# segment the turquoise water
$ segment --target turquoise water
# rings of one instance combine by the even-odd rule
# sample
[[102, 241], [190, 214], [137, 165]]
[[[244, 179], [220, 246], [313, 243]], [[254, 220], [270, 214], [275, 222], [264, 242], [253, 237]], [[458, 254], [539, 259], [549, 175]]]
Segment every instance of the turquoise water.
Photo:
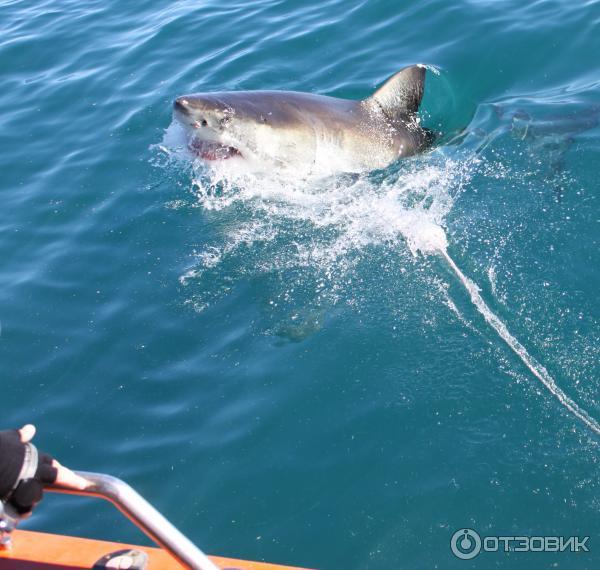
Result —
[[[458, 278], [440, 255], [417, 251], [430, 228], [444, 228], [451, 260], [478, 286], [487, 305], [570, 400], [596, 421], [600, 419], [600, 284], [597, 165], [600, 158], [599, 3], [483, 1], [399, 3], [382, 1], [305, 3], [296, 1], [219, 2], [13, 1], [0, 1], [0, 192], [0, 364], [4, 427], [32, 421], [39, 427], [38, 443], [75, 468], [112, 473], [127, 480], [208, 553], [321, 568], [596, 568], [600, 562], [598, 435], [561, 403], [485, 321]], [[432, 153], [359, 177], [340, 176], [313, 184], [258, 178], [242, 186], [216, 183], [201, 167], [176, 158], [167, 139], [173, 97], [186, 92], [232, 89], [288, 89], [360, 99], [402, 66], [417, 62], [430, 64], [422, 120], [444, 134]], [[85, 500], [50, 497], [25, 527], [130, 542], [144, 539], [109, 507]], [[589, 553], [483, 553], [469, 562], [452, 556], [449, 537], [465, 526], [483, 535], [589, 535]]]

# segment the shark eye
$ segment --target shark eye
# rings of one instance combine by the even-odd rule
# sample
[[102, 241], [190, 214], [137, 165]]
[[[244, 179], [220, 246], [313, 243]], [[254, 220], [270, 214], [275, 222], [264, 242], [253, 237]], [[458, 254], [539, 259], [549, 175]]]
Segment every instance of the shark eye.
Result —
[[201, 126], [204, 127], [206, 127], [208, 124], [206, 120], [204, 118], [201, 122]]

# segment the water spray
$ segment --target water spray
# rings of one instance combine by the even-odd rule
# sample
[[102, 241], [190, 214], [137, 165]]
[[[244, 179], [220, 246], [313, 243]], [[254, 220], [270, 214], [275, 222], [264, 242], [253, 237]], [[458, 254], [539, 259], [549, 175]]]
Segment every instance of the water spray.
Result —
[[[449, 254], [446, 233], [439, 223], [446, 215], [452, 203], [452, 187], [456, 180], [460, 186], [470, 175], [469, 161], [456, 162], [443, 157], [441, 166], [435, 162], [428, 166], [409, 169], [399, 179], [383, 184], [375, 195], [370, 190], [368, 178], [359, 177], [350, 184], [329, 185], [330, 178], [316, 178], [308, 192], [304, 180], [291, 188], [287, 177], [284, 184], [279, 177], [260, 177], [260, 185], [251, 171], [246, 178], [225, 162], [222, 172], [212, 172], [213, 179], [228, 181], [227, 188], [236, 187], [240, 190], [221, 197], [209, 192], [200, 192], [198, 197], [206, 209], [222, 209], [237, 201], [252, 205], [253, 211], [266, 214], [267, 223], [257, 217], [241, 228], [237, 226], [232, 241], [221, 252], [234, 251], [238, 244], [255, 240], [262, 241], [273, 239], [272, 219], [308, 221], [320, 227], [335, 227], [342, 230], [342, 238], [327, 249], [323, 257], [326, 261], [344, 254], [349, 247], [371, 242], [373, 234], [383, 240], [403, 235], [412, 254], [437, 255], [443, 258], [467, 292], [474, 306], [500, 338], [531, 372], [568, 411], [600, 436], [600, 424], [563, 392], [543, 365], [537, 362], [510, 332], [504, 322], [490, 308], [484, 300], [476, 283], [463, 273]], [[410, 195], [431, 195], [431, 188], [435, 188], [434, 207], [397, 207]], [[164, 145], [181, 153], [180, 132], [173, 125], [165, 134]]]

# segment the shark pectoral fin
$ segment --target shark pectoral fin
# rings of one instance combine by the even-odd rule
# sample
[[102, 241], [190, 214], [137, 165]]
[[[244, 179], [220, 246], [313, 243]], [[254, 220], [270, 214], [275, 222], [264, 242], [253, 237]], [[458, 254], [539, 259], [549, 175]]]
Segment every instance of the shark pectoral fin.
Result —
[[425, 66], [421, 65], [412, 65], [401, 70], [391, 77], [364, 102], [378, 105], [388, 117], [393, 120], [401, 116], [413, 114], [417, 112], [423, 96], [426, 70]]

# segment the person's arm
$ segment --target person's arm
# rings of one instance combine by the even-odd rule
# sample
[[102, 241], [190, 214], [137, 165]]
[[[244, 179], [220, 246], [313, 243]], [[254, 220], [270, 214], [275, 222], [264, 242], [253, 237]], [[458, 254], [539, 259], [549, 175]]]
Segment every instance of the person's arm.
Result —
[[0, 431], [0, 501], [5, 504], [9, 504], [21, 515], [26, 516], [43, 497], [43, 489], [45, 485], [56, 483], [75, 489], [85, 489], [90, 483], [70, 470], [48, 455], [40, 452], [30, 443], [35, 434], [35, 427], [29, 424], [18, 430]]

